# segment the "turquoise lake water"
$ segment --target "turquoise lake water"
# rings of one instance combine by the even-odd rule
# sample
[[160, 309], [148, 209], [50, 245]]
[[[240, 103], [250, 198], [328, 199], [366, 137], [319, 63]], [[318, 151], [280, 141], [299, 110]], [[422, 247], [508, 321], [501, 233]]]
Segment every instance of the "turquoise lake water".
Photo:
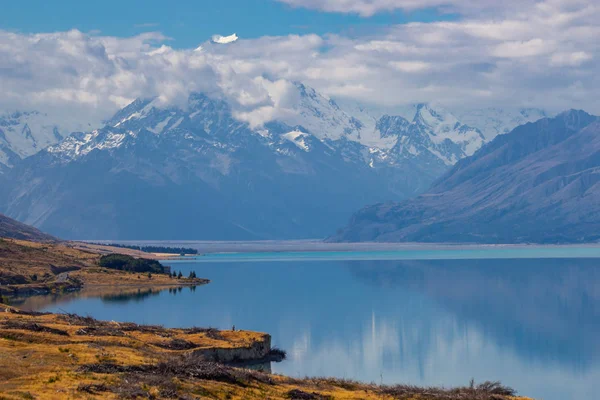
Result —
[[199, 276], [211, 279], [211, 283], [197, 288], [124, 296], [85, 297], [79, 294], [26, 300], [24, 304], [50, 311], [72, 312], [103, 319], [165, 325], [170, 327], [195, 326], [256, 330], [272, 333], [274, 344], [288, 351], [288, 360], [271, 366], [275, 372], [296, 376], [334, 376], [378, 383], [403, 383], [446, 386], [465, 385], [471, 381], [500, 380], [524, 395], [549, 400], [595, 398], [600, 377], [600, 250], [592, 247], [545, 248], [410, 250], [389, 252], [275, 253], [253, 253], [200, 256], [195, 260], [165, 262], [186, 275], [193, 270]]
[[600, 247], [586, 246], [579, 247], [575, 246], [553, 246], [525, 246], [507, 248], [497, 247], [490, 247], [478, 249], [467, 248], [445, 249], [431, 249], [383, 251], [325, 251], [303, 252], [251, 252], [206, 254], [184, 260], [170, 261], [170, 263], [185, 262], [229, 262], [294, 261], [302, 262], [315, 261], [390, 260], [464, 260], [487, 259], [524, 259], [575, 258], [600, 258]]

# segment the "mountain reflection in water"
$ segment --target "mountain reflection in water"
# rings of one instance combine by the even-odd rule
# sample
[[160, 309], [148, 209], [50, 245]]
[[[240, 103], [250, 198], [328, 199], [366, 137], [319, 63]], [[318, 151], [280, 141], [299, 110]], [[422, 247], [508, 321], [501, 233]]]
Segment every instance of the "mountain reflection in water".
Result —
[[598, 362], [600, 355], [600, 260], [594, 259], [572, 260], [495, 260], [399, 261], [378, 263], [375, 270], [370, 263], [357, 262], [347, 263], [348, 267], [357, 278], [373, 286], [409, 290], [425, 294], [454, 315], [458, 324], [472, 323], [501, 347], [508, 346], [521, 355], [545, 362], [556, 361], [584, 369]]
[[372, 261], [338, 261], [243, 263], [178, 263], [176, 267], [186, 274], [193, 269], [199, 276], [211, 279], [211, 283], [197, 289], [134, 295], [135, 301], [107, 301], [99, 296], [52, 299], [50, 303], [28, 302], [46, 310], [74, 312], [103, 319], [173, 326], [209, 326], [226, 329], [231, 327], [268, 332], [273, 335], [273, 344], [288, 351], [288, 361], [272, 365], [275, 372], [296, 376], [325, 375], [376, 382], [450, 386], [466, 384], [471, 380], [500, 380], [528, 396], [550, 400], [569, 398], [594, 398], [596, 382], [600, 377], [600, 259], [541, 259], [501, 260]]

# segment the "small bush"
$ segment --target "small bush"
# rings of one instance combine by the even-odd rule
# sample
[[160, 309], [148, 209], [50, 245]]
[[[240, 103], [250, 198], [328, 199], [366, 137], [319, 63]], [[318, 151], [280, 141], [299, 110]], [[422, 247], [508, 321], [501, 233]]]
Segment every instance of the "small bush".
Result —
[[312, 393], [305, 392], [298, 389], [293, 389], [286, 393], [286, 397], [293, 400], [320, 400], [331, 399], [331, 397], [329, 396], [324, 396], [314, 392]]
[[287, 352], [277, 347], [273, 347], [269, 352], [268, 359], [275, 362], [280, 362], [286, 359], [287, 355]]
[[110, 391], [110, 388], [103, 384], [80, 384], [77, 389], [79, 391], [84, 392], [90, 394], [95, 394], [98, 392], [105, 392]]
[[141, 259], [143, 258], [137, 259], [130, 256], [118, 254], [112, 254], [101, 257], [99, 265], [104, 268], [141, 273], [153, 273], [160, 274], [164, 273], [164, 268], [157, 260]]
[[7, 320], [2, 326], [3, 328], [8, 329], [25, 330], [35, 332], [42, 332], [47, 333], [64, 336], [68, 336], [68, 332], [58, 329], [38, 324], [33, 322], [13, 320]]

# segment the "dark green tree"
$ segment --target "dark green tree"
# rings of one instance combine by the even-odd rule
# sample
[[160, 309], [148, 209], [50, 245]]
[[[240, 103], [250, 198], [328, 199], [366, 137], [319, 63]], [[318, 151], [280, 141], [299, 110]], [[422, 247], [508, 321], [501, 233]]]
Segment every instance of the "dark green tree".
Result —
[[180, 270], [179, 273], [177, 277], [179, 279], [181, 279], [183, 276], [182, 272]]

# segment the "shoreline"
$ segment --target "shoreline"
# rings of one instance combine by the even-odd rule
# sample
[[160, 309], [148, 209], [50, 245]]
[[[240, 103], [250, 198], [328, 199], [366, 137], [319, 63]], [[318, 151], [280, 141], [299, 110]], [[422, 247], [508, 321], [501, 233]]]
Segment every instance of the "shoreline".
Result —
[[[90, 287], [136, 288], [183, 287], [197, 286], [209, 283], [209, 279], [184, 277], [179, 278], [173, 277], [164, 269], [160, 272], [138, 272], [100, 267], [101, 257], [114, 254], [124, 254], [117, 248], [104, 247], [84, 248], [72, 246], [70, 242], [45, 243], [8, 239], [0, 239], [0, 296], [16, 297], [20, 296], [37, 295], [78, 291]], [[127, 252], [125, 261], [137, 259], [131, 253]], [[146, 255], [146, 253], [136, 252], [135, 256]], [[147, 261], [152, 259], [144, 257], [137, 257]]]
[[[538, 248], [542, 249], [555, 248], [569, 249], [574, 248], [600, 248], [600, 243], [575, 243], [553, 244], [517, 243], [494, 244], [452, 243], [421, 243], [417, 242], [403, 243], [362, 242], [356, 243], [330, 243], [319, 240], [287, 240], [277, 241], [273, 240], [257, 241], [203, 241], [183, 240], [179, 241], [173, 240], [158, 241], [146, 240], [125, 240], [123, 241], [112, 241], [119, 244], [138, 245], [159, 245], [171, 247], [191, 247], [198, 250], [199, 254], [186, 256], [161, 254], [152, 256], [162, 260], [183, 260], [201, 257], [205, 255], [218, 254], [261, 253], [296, 252], [300, 253], [311, 252], [379, 252], [383, 251], [454, 250], [512, 249], [527, 249]], [[148, 257], [149, 253], [144, 253]]]
[[379, 385], [334, 378], [293, 378], [270, 373], [271, 358], [283, 355], [271, 347], [270, 334], [249, 331], [224, 331], [208, 328], [167, 328], [123, 322], [109, 322], [75, 315], [27, 312], [0, 304], [0, 352], [4, 355], [0, 359], [0, 393], [8, 399], [29, 398], [57, 399], [68, 398], [108, 399], [117, 397], [144, 398], [281, 399], [356, 399], [375, 400], [410, 399], [449, 400], [459, 398], [476, 398], [480, 400], [527, 400], [516, 396], [513, 390], [498, 383], [487, 382], [452, 389], [438, 388], [423, 388], [405, 385]]
[[[23, 311], [0, 304], [0, 393], [9, 395], [8, 399], [19, 398], [23, 392], [27, 398], [49, 398], [82, 397], [107, 399], [135, 387], [134, 397], [171, 398], [173, 394], [181, 395], [198, 394], [211, 398], [252, 399], [287, 399], [291, 398], [312, 399], [346, 398], [351, 399], [399, 399], [426, 398], [432, 400], [450, 400], [458, 393], [473, 395], [482, 400], [517, 399], [511, 389], [494, 383], [451, 389], [422, 388], [402, 385], [382, 386], [333, 378], [311, 378], [299, 379], [271, 374], [271, 362], [281, 360], [285, 353], [271, 348], [271, 335], [250, 331], [222, 331], [210, 328], [167, 328], [124, 322], [106, 322], [76, 315]], [[121, 254], [120, 248], [101, 248], [102, 252], [72, 247], [67, 244], [54, 244], [0, 240], [0, 271], [2, 279], [30, 279], [29, 284], [0, 286], [0, 290], [15, 289], [21, 294], [31, 291], [21, 304], [28, 303], [31, 309], [43, 309], [48, 300], [44, 294], [56, 294], [51, 298], [96, 297], [119, 299], [143, 297], [174, 289], [195, 288], [211, 281], [199, 278], [177, 278], [165, 273], [140, 273], [100, 267], [98, 262], [104, 255]], [[199, 386], [208, 392], [196, 392]]]

